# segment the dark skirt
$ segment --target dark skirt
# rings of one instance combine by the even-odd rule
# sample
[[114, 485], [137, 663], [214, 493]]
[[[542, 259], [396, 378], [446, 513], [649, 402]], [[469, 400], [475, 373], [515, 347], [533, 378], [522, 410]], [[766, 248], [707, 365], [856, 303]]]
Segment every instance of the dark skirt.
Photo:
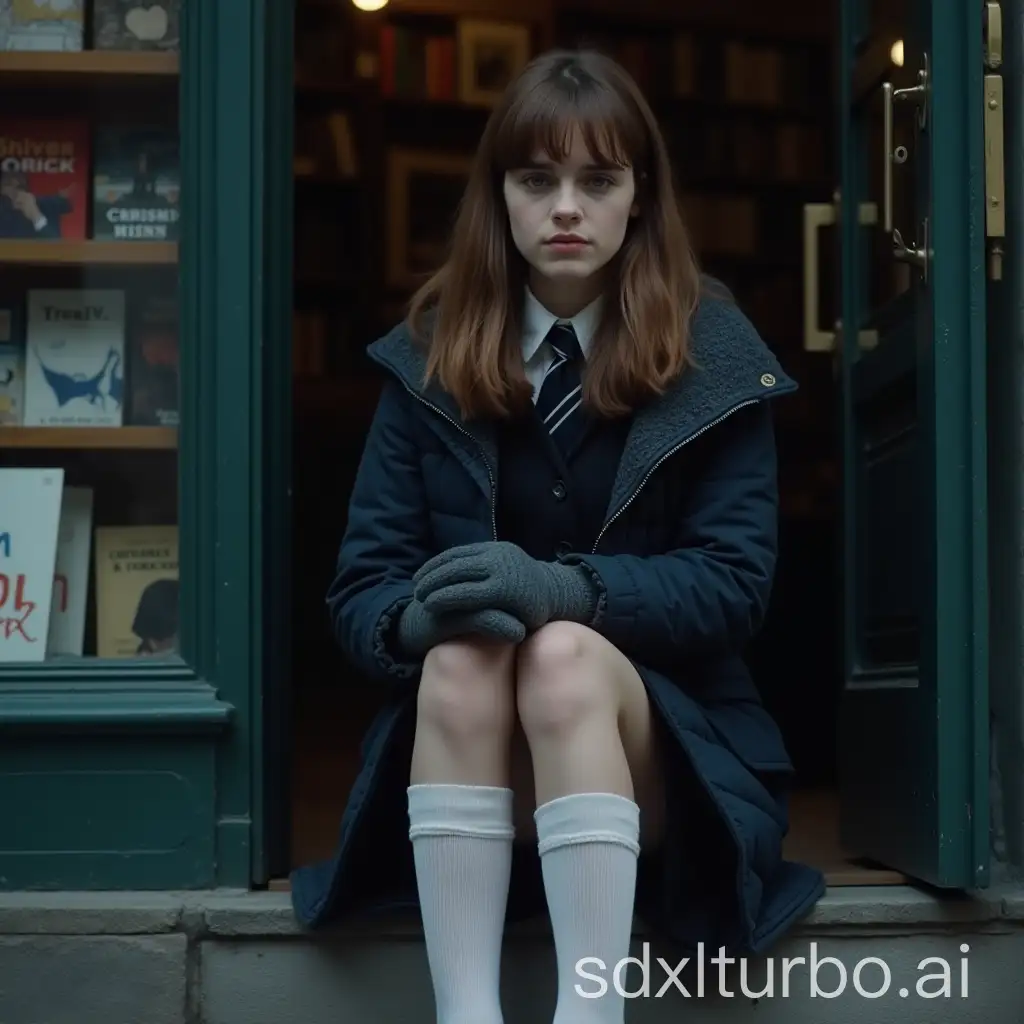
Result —
[[[666, 790], [666, 831], [658, 848], [642, 850], [638, 867], [636, 913], [648, 926], [683, 949], [724, 947], [735, 954], [762, 952], [811, 909], [824, 890], [824, 878], [814, 869], [782, 860], [782, 843], [788, 827], [786, 799], [793, 772], [773, 722], [758, 702], [730, 699], [701, 705], [661, 673], [637, 665], [649, 695], [656, 722]], [[406, 799], [415, 722], [415, 701], [410, 699], [381, 714], [364, 743], [363, 765], [343, 815], [337, 852], [330, 861], [297, 869], [292, 876], [293, 903], [300, 923], [310, 928], [344, 919], [418, 909]], [[507, 910], [508, 922], [528, 920], [548, 913], [540, 864], [534, 842], [516, 842]]]

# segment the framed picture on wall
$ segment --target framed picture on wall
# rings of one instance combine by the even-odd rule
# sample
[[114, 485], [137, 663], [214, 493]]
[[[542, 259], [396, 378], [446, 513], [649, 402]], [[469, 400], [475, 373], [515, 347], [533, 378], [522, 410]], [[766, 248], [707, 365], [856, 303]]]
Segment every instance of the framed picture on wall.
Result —
[[388, 226], [387, 249], [387, 281], [390, 288], [414, 289], [444, 261], [447, 242], [462, 195], [465, 189], [472, 161], [472, 155], [437, 151], [396, 148], [388, 152], [387, 172]]
[[522, 24], [466, 19], [458, 22], [459, 97], [462, 102], [473, 106], [494, 107], [510, 82], [531, 58], [531, 39], [529, 26]]

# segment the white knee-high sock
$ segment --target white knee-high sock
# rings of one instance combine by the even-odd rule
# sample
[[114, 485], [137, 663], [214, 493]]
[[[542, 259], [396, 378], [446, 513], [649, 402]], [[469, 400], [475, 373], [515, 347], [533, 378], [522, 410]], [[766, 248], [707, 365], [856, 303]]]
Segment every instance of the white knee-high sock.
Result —
[[[635, 896], [639, 842], [639, 809], [634, 801], [613, 793], [579, 793], [556, 798], [535, 810], [538, 845], [557, 958], [558, 994], [554, 1024], [623, 1024], [625, 999], [615, 991], [613, 972], [616, 964], [629, 954]], [[585, 957], [603, 960], [604, 968], [584, 965], [583, 970], [601, 975], [608, 984], [607, 992], [598, 998], [587, 998], [576, 991], [577, 984], [585, 994], [597, 992], [598, 984], [578, 974], [576, 964]], [[622, 971], [621, 985], [629, 983]]]
[[447, 784], [419, 784], [408, 787], [408, 813], [428, 961], [435, 994], [437, 1024], [502, 1024], [499, 993], [500, 961], [512, 859], [512, 791], [506, 788]]

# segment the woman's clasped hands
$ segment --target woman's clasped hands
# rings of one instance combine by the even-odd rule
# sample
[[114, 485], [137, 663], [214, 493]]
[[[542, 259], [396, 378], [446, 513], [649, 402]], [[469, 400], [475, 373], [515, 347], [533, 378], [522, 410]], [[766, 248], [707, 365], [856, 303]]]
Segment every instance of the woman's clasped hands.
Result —
[[521, 643], [527, 634], [552, 620], [560, 618], [586, 622], [592, 617], [597, 601], [596, 587], [584, 569], [535, 559], [518, 546], [506, 541], [489, 541], [453, 547], [431, 558], [414, 575], [413, 601], [406, 607], [399, 624], [399, 637], [406, 650], [420, 655], [439, 643], [460, 635], [473, 634], [511, 643]]

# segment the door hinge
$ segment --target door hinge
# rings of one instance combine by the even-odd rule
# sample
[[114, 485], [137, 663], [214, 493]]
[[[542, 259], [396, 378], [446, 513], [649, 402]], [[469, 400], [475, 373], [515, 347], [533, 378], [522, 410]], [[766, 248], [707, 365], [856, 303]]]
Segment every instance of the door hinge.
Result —
[[998, 71], [1003, 63], [1003, 28], [1001, 6], [999, 2], [985, 2], [983, 26], [985, 75], [983, 80], [985, 168], [985, 201], [986, 235], [988, 242], [988, 272], [991, 280], [1001, 280], [1006, 230], [1005, 194], [1004, 98], [1003, 77]]

